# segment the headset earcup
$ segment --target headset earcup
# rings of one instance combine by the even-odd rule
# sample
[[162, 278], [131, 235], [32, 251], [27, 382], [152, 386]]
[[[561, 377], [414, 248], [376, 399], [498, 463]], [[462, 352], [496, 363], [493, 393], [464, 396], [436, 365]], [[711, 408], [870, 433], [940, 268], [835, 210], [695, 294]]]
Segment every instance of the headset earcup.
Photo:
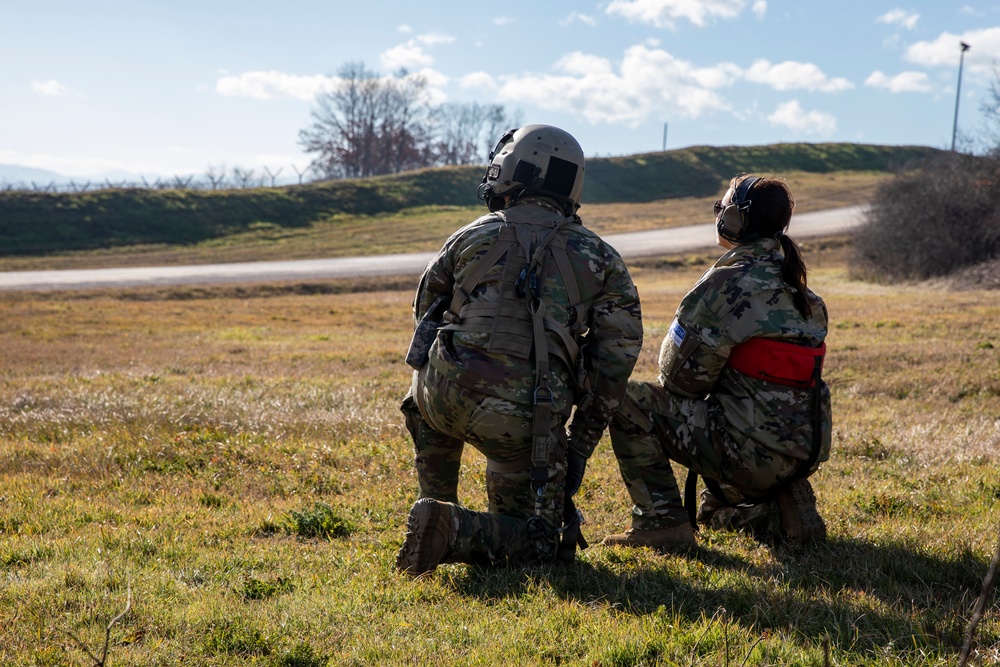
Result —
[[734, 242], [738, 242], [741, 238], [743, 234], [743, 230], [742, 217], [736, 205], [730, 205], [725, 208], [720, 216], [717, 228], [719, 235], [728, 240]]

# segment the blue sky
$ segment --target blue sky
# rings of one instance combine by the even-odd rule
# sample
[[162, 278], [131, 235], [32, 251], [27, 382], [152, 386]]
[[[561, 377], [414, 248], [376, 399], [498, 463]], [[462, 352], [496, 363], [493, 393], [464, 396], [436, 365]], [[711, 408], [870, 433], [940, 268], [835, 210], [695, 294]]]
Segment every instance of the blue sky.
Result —
[[981, 106], [1000, 60], [1000, 2], [958, 1], [627, 0], [479, 3], [453, 1], [281, 2], [190, 0], [5, 1], [0, 29], [0, 114], [0, 164], [17, 164], [85, 178], [125, 172], [149, 177], [204, 173], [209, 166], [281, 169], [283, 178], [305, 169], [311, 160], [298, 146], [298, 132], [308, 124], [315, 94], [335, 84], [337, 70], [351, 60], [387, 75], [402, 67], [426, 77], [435, 101], [502, 103], [525, 123], [553, 123], [576, 135], [588, 156], [624, 155], [661, 149], [666, 122], [668, 147], [834, 141], [950, 147], [961, 41], [971, 44], [964, 61], [958, 130], [973, 133], [982, 126]]

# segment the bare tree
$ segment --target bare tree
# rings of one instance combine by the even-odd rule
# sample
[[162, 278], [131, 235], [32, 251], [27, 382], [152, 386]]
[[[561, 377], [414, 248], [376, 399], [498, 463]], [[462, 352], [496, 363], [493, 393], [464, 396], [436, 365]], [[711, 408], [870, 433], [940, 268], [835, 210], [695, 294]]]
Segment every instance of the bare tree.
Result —
[[299, 141], [306, 152], [318, 154], [311, 165], [327, 178], [348, 177], [362, 177], [395, 172], [427, 165], [430, 157], [427, 127], [428, 106], [425, 100], [426, 81], [420, 77], [411, 77], [404, 70], [391, 77], [384, 78], [369, 70], [361, 62], [351, 62], [339, 71], [339, 84], [331, 91], [319, 94], [316, 108], [312, 112], [312, 124], [300, 132]]
[[980, 143], [985, 145], [985, 152], [994, 157], [1000, 157], [1000, 64], [994, 64], [994, 75], [987, 93], [979, 105], [986, 126], [983, 138]]
[[435, 128], [435, 144], [436, 160], [438, 164], [451, 165], [483, 164], [488, 161], [488, 155], [504, 131], [516, 125], [515, 119], [508, 116], [503, 106], [498, 104], [484, 105], [476, 103], [457, 104], [452, 103], [442, 105], [434, 110]]

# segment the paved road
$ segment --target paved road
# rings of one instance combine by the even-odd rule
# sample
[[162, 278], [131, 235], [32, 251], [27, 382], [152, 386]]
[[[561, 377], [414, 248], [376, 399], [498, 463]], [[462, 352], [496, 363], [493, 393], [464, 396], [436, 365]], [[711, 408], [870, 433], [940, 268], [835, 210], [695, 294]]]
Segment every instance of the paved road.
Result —
[[[87, 289], [110, 287], [126, 287], [287, 281], [385, 275], [420, 274], [434, 253], [414, 253], [379, 256], [201, 265], [141, 267], [109, 269], [0, 272], [0, 291]], [[605, 239], [627, 259], [674, 252], [685, 252], [715, 246], [715, 231], [711, 223], [651, 231], [606, 235]], [[798, 239], [842, 233], [862, 223], [862, 206], [851, 207], [796, 215], [791, 224], [792, 236]]]

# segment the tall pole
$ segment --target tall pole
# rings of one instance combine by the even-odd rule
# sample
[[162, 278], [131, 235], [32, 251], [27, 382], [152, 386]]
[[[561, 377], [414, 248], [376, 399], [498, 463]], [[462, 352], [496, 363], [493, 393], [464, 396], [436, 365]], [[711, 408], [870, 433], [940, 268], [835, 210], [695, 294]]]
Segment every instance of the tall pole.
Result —
[[666, 152], [667, 138], [668, 123], [664, 123], [663, 137], [663, 141], [662, 148], [663, 152]]
[[970, 47], [970, 45], [964, 42], [960, 42], [961, 49], [960, 60], [960, 65], [958, 75], [958, 81], [956, 93], [956, 101], [953, 128], [953, 132], [951, 149], [954, 153], [956, 142], [958, 117], [963, 64], [964, 64], [964, 54]]

